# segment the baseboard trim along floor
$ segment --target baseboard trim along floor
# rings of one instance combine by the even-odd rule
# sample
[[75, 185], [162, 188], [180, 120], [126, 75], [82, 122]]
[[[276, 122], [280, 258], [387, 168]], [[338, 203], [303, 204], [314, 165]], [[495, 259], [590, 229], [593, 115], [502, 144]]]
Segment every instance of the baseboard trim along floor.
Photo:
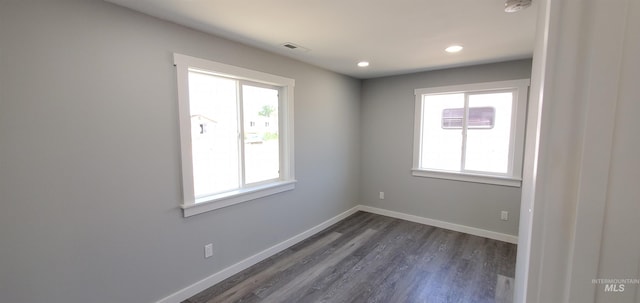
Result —
[[409, 221], [469, 234], [510, 243], [517, 243], [517, 236], [510, 235], [451, 223], [413, 215], [362, 205], [358, 205], [303, 232], [247, 258], [168, 296], [155, 303], [179, 303], [228, 278], [304, 240], [359, 211], [367, 212]]
[[224, 269], [177, 292], [156, 302], [157, 303], [176, 303], [181, 302], [222, 281], [238, 273], [243, 270], [264, 260], [308, 238], [334, 224], [344, 219], [357, 212], [359, 206], [356, 206], [299, 234], [266, 249]]
[[423, 217], [392, 211], [384, 209], [361, 205], [356, 207], [359, 211], [363, 211], [386, 216], [413, 222], [432, 226], [455, 231], [501, 241], [514, 244], [517, 244], [518, 240], [517, 236], [471, 227]]

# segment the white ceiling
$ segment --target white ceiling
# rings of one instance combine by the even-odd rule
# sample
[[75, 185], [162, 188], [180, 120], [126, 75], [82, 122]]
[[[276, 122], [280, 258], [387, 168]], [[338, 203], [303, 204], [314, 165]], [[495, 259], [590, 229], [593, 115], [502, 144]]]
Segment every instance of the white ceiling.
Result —
[[[514, 13], [504, 13], [504, 0], [254, 0], [106, 0], [134, 10], [269, 51], [277, 53], [340, 73], [359, 78], [368, 78], [475, 64], [504, 61], [531, 57], [533, 50], [537, 7], [535, 3], [528, 9]], [[456, 54], [445, 53], [443, 49], [452, 44], [464, 45], [464, 50]], [[281, 45], [290, 42], [309, 49], [307, 52], [287, 49]], [[362, 60], [370, 61], [371, 65], [367, 68], [358, 68], [355, 63]]]

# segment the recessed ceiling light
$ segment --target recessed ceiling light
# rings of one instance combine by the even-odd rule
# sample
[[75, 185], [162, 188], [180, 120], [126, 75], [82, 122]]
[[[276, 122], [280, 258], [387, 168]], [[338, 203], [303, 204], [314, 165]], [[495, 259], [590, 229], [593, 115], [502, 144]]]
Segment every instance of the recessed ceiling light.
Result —
[[362, 62], [358, 62], [357, 65], [359, 67], [367, 67], [371, 64], [369, 62], [365, 61], [360, 61]]
[[445, 51], [451, 53], [455, 53], [460, 52], [463, 48], [462, 46], [458, 45], [451, 45], [445, 49]]

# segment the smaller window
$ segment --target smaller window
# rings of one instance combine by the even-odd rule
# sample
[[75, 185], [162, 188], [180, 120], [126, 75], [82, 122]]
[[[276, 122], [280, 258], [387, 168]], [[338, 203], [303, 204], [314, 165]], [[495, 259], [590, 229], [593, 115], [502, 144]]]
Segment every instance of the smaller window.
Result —
[[527, 93], [529, 80], [508, 81], [419, 89], [415, 90], [416, 98], [414, 142], [414, 160], [412, 172], [414, 176], [428, 177], [513, 186], [520, 186], [522, 166]]

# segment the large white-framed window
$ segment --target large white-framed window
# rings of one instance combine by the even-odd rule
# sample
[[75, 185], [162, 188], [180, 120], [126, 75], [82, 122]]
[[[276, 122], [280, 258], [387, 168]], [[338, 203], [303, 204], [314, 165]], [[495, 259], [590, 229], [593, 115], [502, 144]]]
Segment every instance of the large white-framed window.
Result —
[[290, 190], [295, 189], [293, 142], [293, 97], [295, 81], [292, 79], [175, 53], [173, 59], [177, 70], [177, 79], [182, 170], [183, 208], [185, 217]]
[[414, 150], [412, 175], [422, 177], [427, 177], [519, 187], [521, 183], [527, 102], [529, 79], [516, 80], [416, 89], [415, 98]]

